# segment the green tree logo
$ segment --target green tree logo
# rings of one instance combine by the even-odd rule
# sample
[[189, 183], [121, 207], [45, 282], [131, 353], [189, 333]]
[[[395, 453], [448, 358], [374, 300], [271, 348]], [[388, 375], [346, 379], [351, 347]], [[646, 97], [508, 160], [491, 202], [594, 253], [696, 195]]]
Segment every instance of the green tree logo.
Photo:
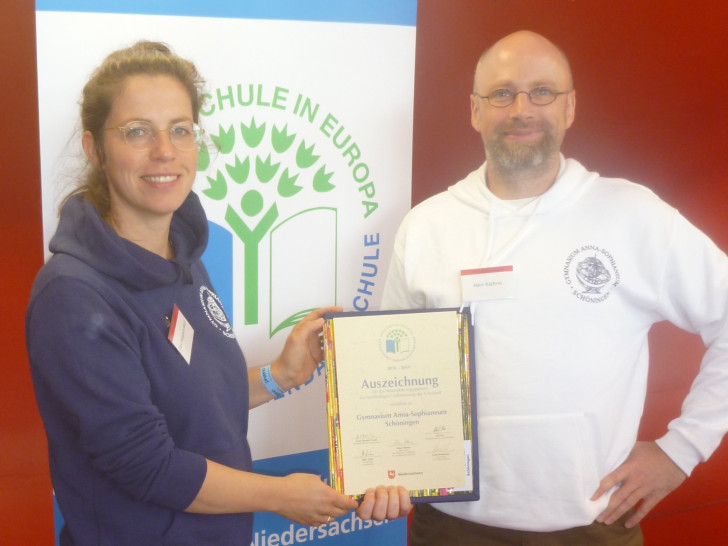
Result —
[[380, 348], [385, 357], [390, 360], [399, 361], [409, 358], [415, 349], [415, 338], [413, 334], [407, 327], [400, 325], [393, 325], [382, 332], [380, 339]]
[[[242, 122], [237, 125], [218, 125], [217, 134], [210, 134], [217, 163], [221, 157], [224, 163], [213, 175], [205, 175], [209, 186], [201, 192], [214, 201], [227, 200], [225, 221], [244, 245], [244, 325], [258, 324], [259, 318], [259, 246], [279, 218], [278, 200], [291, 199], [310, 191], [320, 195], [335, 189], [332, 179], [334, 172], [329, 170], [316, 149], [316, 145], [289, 131], [288, 124], [257, 123], [253, 116], [247, 124]], [[201, 172], [207, 171], [212, 162], [210, 150], [203, 146], [200, 151], [197, 170]], [[289, 322], [277, 328], [297, 322], [307, 309], [293, 316]], [[236, 143], [245, 144], [237, 149], [245, 149], [244, 158], [235, 153]]]

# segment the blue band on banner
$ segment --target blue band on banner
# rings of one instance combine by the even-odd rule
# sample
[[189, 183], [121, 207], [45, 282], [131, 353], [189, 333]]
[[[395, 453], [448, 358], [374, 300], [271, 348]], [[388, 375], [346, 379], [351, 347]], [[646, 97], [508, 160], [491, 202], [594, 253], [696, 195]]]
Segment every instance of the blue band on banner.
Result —
[[233, 312], [233, 270], [232, 251], [233, 245], [232, 234], [222, 226], [208, 220], [209, 233], [207, 246], [201, 258], [210, 278], [211, 284], [219, 298], [229, 321], [233, 326], [237, 326]]
[[[254, 523], [254, 534], [252, 544], [261, 546], [291, 544], [314, 546], [318, 544], [329, 546], [358, 546], [406, 544], [407, 538], [407, 518], [400, 518], [392, 521], [386, 520], [380, 522], [359, 520], [354, 511], [350, 512], [318, 527], [311, 527], [293, 523], [276, 514], [265, 512], [256, 513]], [[253, 461], [254, 471], [258, 473], [275, 476], [281, 476], [295, 471], [320, 475], [328, 484], [329, 480], [328, 457], [328, 449], [323, 449]]]
[[233, 18], [266, 19], [383, 24], [410, 26], [415, 26], [416, 22], [417, 0], [412, 0], [249, 0], [220, 0], [212, 2], [202, 2], [198, 0], [183, 0], [152, 2], [145, 0], [126, 0], [122, 2], [115, 0], [36, 0], [36, 11], [56, 11], [164, 15]]

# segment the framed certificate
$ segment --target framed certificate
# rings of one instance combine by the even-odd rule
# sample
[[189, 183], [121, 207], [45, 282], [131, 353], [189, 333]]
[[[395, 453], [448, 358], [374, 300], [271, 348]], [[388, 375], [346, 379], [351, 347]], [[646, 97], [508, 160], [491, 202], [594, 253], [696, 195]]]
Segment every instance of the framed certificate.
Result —
[[413, 502], [437, 502], [475, 500], [479, 498], [478, 484], [476, 407], [472, 391], [474, 383], [474, 368], [472, 364], [472, 328], [468, 310], [439, 309], [432, 310], [326, 314], [323, 335], [327, 376], [327, 400], [330, 476], [332, 488], [358, 499], [369, 488], [380, 484], [402, 485], [410, 491]]

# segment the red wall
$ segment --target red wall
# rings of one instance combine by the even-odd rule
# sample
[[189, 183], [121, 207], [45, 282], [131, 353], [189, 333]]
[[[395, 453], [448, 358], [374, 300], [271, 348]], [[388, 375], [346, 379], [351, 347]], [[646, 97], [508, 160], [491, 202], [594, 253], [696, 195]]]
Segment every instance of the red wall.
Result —
[[42, 248], [35, 39], [35, 23], [34, 2], [1, 0], [0, 6], [0, 154], [2, 169], [2, 209], [0, 213], [0, 235], [3, 252], [3, 264], [0, 268], [0, 285], [3, 291], [0, 336], [2, 375], [0, 379], [0, 542], [5, 545], [53, 545], [53, 534], [51, 486], [48, 474], [45, 439], [33, 396], [24, 344], [24, 313], [33, 279], [42, 262], [43, 256]]
[[[728, 224], [725, 210], [728, 199], [727, 125], [728, 121], [728, 41], [725, 34], [728, 6], [726, 0], [697, 0], [693, 2], [580, 0], [418, 0], [414, 131], [413, 204], [445, 188], [479, 166], [484, 157], [482, 142], [469, 123], [469, 99], [475, 62], [484, 48], [502, 36], [518, 29], [531, 29], [546, 35], [565, 50], [571, 60], [577, 92], [576, 122], [567, 135], [564, 152], [606, 176], [624, 177], [651, 187], [715, 240], [724, 250], [728, 249]], [[710, 460], [697, 468], [692, 477], [653, 510], [643, 527], [648, 546], [726, 545], [728, 532], [728, 442], [724, 442]], [[680, 404], [697, 369], [703, 346], [698, 338], [661, 323], [651, 332], [652, 352], [648, 399], [640, 436], [651, 440], [663, 434], [670, 419], [679, 414]]]
[[[513, 29], [528, 28], [543, 33], [564, 48], [572, 60], [578, 99], [576, 123], [566, 140], [565, 152], [605, 175], [626, 177], [652, 187], [706, 232], [723, 248], [728, 250], [728, 226], [720, 209], [728, 200], [728, 164], [725, 160], [728, 75], [728, 43], [722, 31], [728, 16], [726, 0], [696, 0], [692, 2], [579, 0], [419, 0], [418, 17], [413, 173], [413, 202], [444, 189], [481, 163], [483, 155], [481, 142], [469, 124], [468, 96], [475, 61], [484, 47]], [[5, 318], [0, 329], [3, 371], [0, 390], [0, 533], [3, 545], [53, 544], [51, 501], [44, 436], [34, 404], [24, 347], [23, 316], [33, 276], [42, 263], [34, 15], [34, 2], [1, 1], [0, 6], [0, 101], [3, 127], [0, 138], [5, 204], [0, 218], [5, 264], [1, 269]], [[648, 545], [725, 544], [728, 531], [728, 450], [725, 445], [669, 498], [659, 505], [643, 525]], [[653, 359], [643, 436], [651, 439], [662, 432], [670, 418], [676, 414], [700, 355], [700, 340], [661, 324], [653, 334]]]

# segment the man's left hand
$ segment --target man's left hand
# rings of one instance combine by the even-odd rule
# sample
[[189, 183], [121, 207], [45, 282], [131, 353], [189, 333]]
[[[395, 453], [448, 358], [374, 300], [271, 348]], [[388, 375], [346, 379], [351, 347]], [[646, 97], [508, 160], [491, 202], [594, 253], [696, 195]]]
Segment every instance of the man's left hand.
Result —
[[624, 525], [628, 528], [634, 527], [654, 506], [682, 483], [687, 476], [659, 447], [655, 442], [637, 442], [625, 462], [603, 479], [591, 500], [596, 500], [615, 486], [619, 486], [610, 498], [607, 508], [597, 517], [597, 521], [607, 524], [612, 524], [631, 509], [636, 507], [635, 513], [627, 519]]

